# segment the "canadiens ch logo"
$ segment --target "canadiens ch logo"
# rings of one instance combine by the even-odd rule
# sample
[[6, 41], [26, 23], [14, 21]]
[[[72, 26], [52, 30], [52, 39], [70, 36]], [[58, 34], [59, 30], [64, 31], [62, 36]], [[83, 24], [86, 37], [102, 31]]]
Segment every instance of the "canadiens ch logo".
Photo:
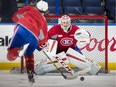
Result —
[[65, 46], [69, 46], [73, 44], [73, 39], [71, 38], [63, 38], [63, 40], [62, 38], [60, 42], [61, 44], [61, 45]]

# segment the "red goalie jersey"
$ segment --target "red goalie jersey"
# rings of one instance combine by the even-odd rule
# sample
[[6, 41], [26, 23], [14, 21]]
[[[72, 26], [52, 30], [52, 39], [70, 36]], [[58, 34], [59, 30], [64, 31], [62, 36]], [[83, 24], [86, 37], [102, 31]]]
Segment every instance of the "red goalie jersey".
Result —
[[61, 27], [60, 25], [53, 26], [48, 32], [48, 37], [51, 39], [57, 40], [58, 42], [57, 54], [58, 53], [63, 51], [67, 51], [67, 50], [69, 47], [74, 48], [76, 45], [77, 41], [74, 37], [74, 35], [75, 31], [79, 29], [77, 26], [71, 24], [70, 29], [68, 32], [64, 32]]

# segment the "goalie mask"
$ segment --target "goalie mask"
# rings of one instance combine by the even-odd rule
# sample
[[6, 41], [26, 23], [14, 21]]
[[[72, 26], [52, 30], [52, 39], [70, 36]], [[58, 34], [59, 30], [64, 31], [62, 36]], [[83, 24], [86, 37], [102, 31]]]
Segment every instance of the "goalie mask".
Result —
[[64, 31], [65, 32], [69, 31], [68, 30], [71, 25], [71, 20], [69, 16], [67, 15], [63, 15], [59, 20], [59, 22], [61, 26], [61, 27]]

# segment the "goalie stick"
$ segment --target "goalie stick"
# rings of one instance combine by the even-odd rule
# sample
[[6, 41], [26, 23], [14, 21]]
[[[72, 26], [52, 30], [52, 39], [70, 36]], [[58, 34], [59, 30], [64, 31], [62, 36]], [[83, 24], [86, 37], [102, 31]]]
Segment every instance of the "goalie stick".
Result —
[[[79, 72], [74, 72], [74, 70], [69, 66], [61, 59], [59, 58], [61, 57], [57, 56], [55, 57], [60, 64], [65, 68], [65, 70], [72, 74], [74, 76], [75, 76], [76, 79], [76, 76], [82, 75], [90, 71], [91, 70], [91, 66], [82, 70], [78, 71]], [[70, 76], [70, 78], [71, 78], [71, 77]], [[72, 78], [73, 80], [73, 77]]]
[[52, 63], [59, 72], [60, 72], [64, 79], [74, 79], [78, 77], [76, 76], [68, 76], [64, 75], [64, 74], [57, 66], [52, 60], [46, 53], [44, 50], [43, 52], [48, 58]]
[[[89, 67], [80, 71], [73, 73], [72, 73], [69, 71], [67, 71], [73, 75], [71, 76], [66, 76], [57, 66], [52, 60], [46, 53], [44, 50], [43, 52], [48, 58], [58, 71], [60, 72], [64, 79], [68, 80], [75, 79], [80, 75], [81, 75], [85, 74], [91, 70], [91, 67]], [[66, 70], [68, 69], [64, 67]], [[63, 61], [62, 60], [62, 62], [63, 62]], [[72, 69], [71, 70], [72, 72]]]

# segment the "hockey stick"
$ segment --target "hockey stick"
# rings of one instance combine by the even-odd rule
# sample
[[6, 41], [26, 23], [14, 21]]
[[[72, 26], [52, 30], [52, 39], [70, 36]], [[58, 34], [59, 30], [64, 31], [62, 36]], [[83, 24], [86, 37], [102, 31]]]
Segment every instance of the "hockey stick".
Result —
[[78, 77], [76, 76], [68, 76], [64, 75], [64, 74], [58, 67], [52, 60], [46, 53], [44, 50], [43, 52], [48, 58], [52, 63], [59, 72], [60, 72], [64, 79], [74, 79]]
[[[60, 58], [59, 56], [54, 57], [57, 59], [57, 60], [66, 70], [67, 71], [73, 75], [72, 78], [73, 79], [74, 75], [76, 79], [76, 75], [77, 76], [85, 74], [91, 70], [91, 66], [77, 72], [74, 72], [72, 68], [69, 66], [61, 59]], [[71, 77], [70, 76], [70, 78], [71, 78]]]
[[[91, 67], [89, 67], [87, 68], [74, 73], [73, 75], [82, 75], [90, 71], [91, 71]], [[58, 63], [58, 61], [53, 61], [53, 63], [51, 62], [47, 63], [49, 64]]]
[[91, 67], [88, 67], [88, 68], [78, 71], [73, 74], [73, 76], [69, 76], [68, 75], [67, 80], [75, 79], [80, 75], [86, 74], [87, 72], [91, 71]]
[[[63, 61], [60, 60], [59, 62], [59, 59], [57, 60], [58, 62], [62, 64], [62, 65], [68, 72], [72, 74], [72, 76], [68, 76], [64, 75], [64, 74], [57, 66], [52, 60], [46, 53], [44, 50], [43, 52], [48, 58], [51, 62], [61, 74], [64, 78], [68, 80], [75, 79], [80, 75], [81, 75], [85, 74], [91, 70], [91, 67], [89, 67], [85, 69], [81, 70], [77, 72], [73, 72], [73, 70], [69, 67], [68, 66], [64, 67], [66, 66], [63, 66], [63, 64], [66, 65]], [[68, 69], [66, 68], [68, 67]], [[63, 63], [61, 63], [61, 62], [62, 62]], [[69, 70], [70, 69], [72, 70]]]
[[74, 73], [76, 75], [81, 75], [85, 74], [90, 71], [91, 71], [91, 66], [89, 67], [84, 69]]

